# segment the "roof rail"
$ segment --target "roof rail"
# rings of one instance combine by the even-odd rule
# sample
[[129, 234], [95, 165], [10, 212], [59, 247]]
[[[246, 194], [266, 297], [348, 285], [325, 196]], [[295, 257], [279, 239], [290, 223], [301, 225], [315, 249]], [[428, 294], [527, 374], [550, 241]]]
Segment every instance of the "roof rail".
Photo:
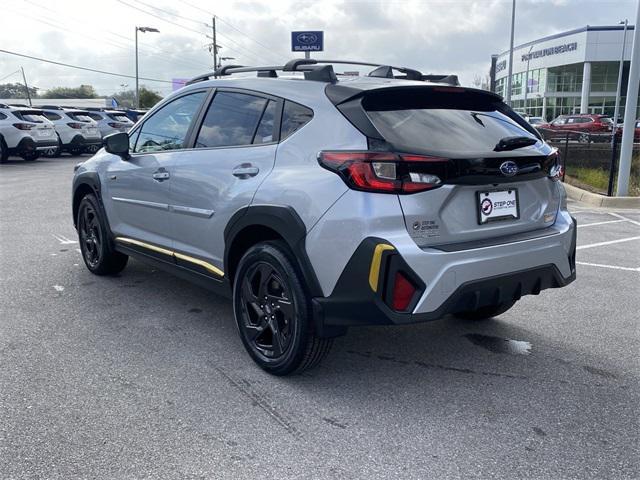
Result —
[[[376, 67], [367, 76], [371, 77], [400, 79], [436, 82], [459, 86], [457, 75], [424, 75], [420, 71], [404, 67], [391, 66], [377, 63], [344, 60], [312, 59], [296, 58], [289, 61], [283, 66], [267, 66], [249, 67], [237, 65], [227, 65], [216, 70], [212, 73], [208, 73], [195, 77], [187, 82], [186, 85], [209, 79], [213, 76], [228, 76], [236, 73], [257, 72], [258, 77], [277, 78], [277, 71], [292, 72], [304, 72], [305, 79], [310, 80], [329, 82], [335, 82], [337, 77], [333, 69], [332, 64], [358, 65]], [[394, 71], [398, 71], [401, 75], [395, 75]]]
[[51, 105], [38, 105], [37, 107], [41, 109], [54, 110], [63, 110], [63, 107]]
[[25, 104], [9, 104], [10, 107], [19, 107], [24, 108], [22, 107], [31, 108], [27, 105]]

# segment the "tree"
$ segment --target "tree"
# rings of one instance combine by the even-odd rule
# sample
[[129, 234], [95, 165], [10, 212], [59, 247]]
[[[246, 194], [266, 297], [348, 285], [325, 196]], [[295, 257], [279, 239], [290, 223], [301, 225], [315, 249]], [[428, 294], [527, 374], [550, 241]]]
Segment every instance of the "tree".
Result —
[[[0, 84], [0, 98], [7, 99], [19, 99], [26, 98], [26, 90], [24, 84], [20, 83], [6, 83], [4, 84]], [[37, 96], [37, 91], [35, 87], [30, 87], [29, 92], [31, 97], [34, 98]]]
[[58, 99], [69, 98], [80, 98], [84, 99], [93, 98], [99, 98], [93, 86], [89, 85], [82, 85], [79, 87], [54, 87], [44, 92], [41, 96], [41, 98], [54, 98]]
[[[144, 86], [141, 86], [139, 90], [140, 98], [140, 108], [151, 108], [163, 98], [159, 93]], [[132, 89], [114, 93], [111, 97], [115, 98], [122, 107], [133, 107], [135, 103], [135, 90]]]

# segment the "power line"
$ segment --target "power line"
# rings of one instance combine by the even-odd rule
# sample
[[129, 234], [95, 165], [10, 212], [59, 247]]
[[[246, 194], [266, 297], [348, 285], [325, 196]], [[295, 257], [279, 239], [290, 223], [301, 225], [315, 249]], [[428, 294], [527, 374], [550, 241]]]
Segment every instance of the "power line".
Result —
[[[241, 34], [246, 38], [250, 40], [268, 51], [273, 55], [275, 55], [281, 58], [286, 58], [285, 56], [281, 56], [278, 54], [272, 54], [273, 47], [268, 46], [252, 37], [245, 32], [239, 29], [229, 22], [223, 18], [219, 16], [215, 15], [218, 20], [227, 25], [234, 30]], [[190, 3], [185, 0], [180, 0], [181, 2], [190, 7], [213, 17], [213, 13], [207, 11], [197, 6]]]
[[[66, 25], [56, 25], [42, 19], [31, 15], [31, 18], [39, 22], [47, 24], [63, 31], [68, 31], [79, 36], [85, 36], [99, 41], [108, 43], [121, 49], [132, 50], [133, 47], [116, 40], [99, 39], [73, 30]], [[140, 48], [140, 51], [151, 56], [168, 56], [172, 57], [178, 54], [172, 53], [151, 45], [145, 45], [145, 48]], [[199, 69], [203, 68], [204, 64], [196, 63], [188, 60], [180, 59], [172, 59], [173, 62], [193, 68], [195, 67]], [[23, 0], [24, 2], [53, 13], [57, 14], [60, 13], [36, 2], [28, 0]], [[106, 30], [103, 32], [120, 38], [121, 38], [130, 43], [132, 39], [117, 33]], [[159, 53], [150, 53], [147, 48], [152, 49]], [[20, 14], [29, 17], [30, 15], [20, 12]]]
[[0, 77], [0, 81], [2, 81], [11, 76], [21, 72], [21, 70], [17, 70], [13, 72], [1, 78]]
[[[37, 57], [2, 49], [0, 49], [0, 53], [4, 53], [7, 54], [39, 61], [69, 68], [71, 68], [118, 77], [135, 79], [136, 77], [131, 75], [123, 74], [79, 66], [45, 59]], [[141, 80], [143, 80], [164, 83], [173, 83], [169, 80], [164, 80], [145, 77], [137, 77]]]
[[[94, 37], [90, 35], [72, 30], [65, 25], [63, 30], [60, 25], [57, 25], [41, 18], [21, 12], [19, 14], [38, 22], [48, 25], [69, 34], [91, 39], [112, 45], [117, 48], [129, 51], [133, 49], [133, 47], [126, 46], [121, 43], [116, 43], [116, 41], [107, 39]], [[173, 62], [192, 68], [196, 68], [200, 69], [204, 67], [204, 65], [191, 62], [185, 63], [184, 61], [172, 59]], [[153, 56], [160, 56], [165, 54], [158, 54], [145, 52], [146, 55]], [[15, 10], [14, 13], [18, 13]]]
[[[129, 4], [121, 0], [116, 0], [119, 2], [130, 7], [164, 21], [189, 31], [204, 35], [211, 40], [211, 36], [193, 29], [168, 20], [163, 17]], [[140, 0], [137, 0], [137, 3], [160, 12], [198, 24], [202, 26], [209, 26], [204, 22], [198, 21], [169, 11], [164, 9], [147, 3]], [[234, 48], [228, 46], [224, 47], [235, 53], [249, 57], [250, 57], [259, 62], [262, 60], [251, 53], [247, 53], [249, 50], [245, 46], [225, 35], [218, 32], [220, 36], [231, 42], [247, 52], [240, 52]], [[270, 51], [269, 47], [264, 47]]]

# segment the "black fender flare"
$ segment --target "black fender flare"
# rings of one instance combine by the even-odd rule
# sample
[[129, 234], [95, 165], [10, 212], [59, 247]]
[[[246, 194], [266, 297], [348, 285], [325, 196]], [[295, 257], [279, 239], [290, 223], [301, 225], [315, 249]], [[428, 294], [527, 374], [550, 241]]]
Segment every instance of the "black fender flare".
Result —
[[77, 207], [81, 199], [82, 198], [76, 198], [78, 190], [82, 187], [88, 187], [92, 190], [96, 197], [102, 214], [110, 234], [112, 238], [113, 236], [111, 232], [101, 196], [101, 181], [98, 173], [94, 171], [85, 171], [75, 175], [72, 185], [72, 207], [73, 225], [77, 228], [76, 222], [77, 218]]
[[322, 296], [322, 291], [310, 261], [306, 252], [305, 241], [307, 233], [306, 226], [292, 207], [275, 205], [252, 205], [238, 210], [231, 218], [226, 227], [224, 233], [225, 247], [224, 258], [225, 270], [229, 264], [229, 253], [236, 237], [244, 228], [252, 226], [263, 226], [271, 229], [281, 236], [287, 244], [295, 256], [307, 286], [312, 297]]

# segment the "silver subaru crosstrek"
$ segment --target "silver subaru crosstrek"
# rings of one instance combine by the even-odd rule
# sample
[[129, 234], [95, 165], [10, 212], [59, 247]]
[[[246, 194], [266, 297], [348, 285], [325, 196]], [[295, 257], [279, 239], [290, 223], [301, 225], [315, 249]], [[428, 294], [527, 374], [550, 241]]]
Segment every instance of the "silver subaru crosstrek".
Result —
[[537, 132], [493, 93], [458, 86], [455, 76], [428, 76], [411, 69], [379, 65], [365, 77], [339, 77], [332, 66], [346, 62], [297, 59], [279, 67], [227, 67], [195, 79], [154, 108], [128, 132], [106, 136], [104, 149], [77, 167], [73, 183], [73, 217], [88, 270], [101, 276], [122, 271], [131, 255], [231, 297], [241, 339], [255, 363], [272, 374], [283, 375], [312, 367], [326, 355], [334, 339], [352, 326], [402, 324], [434, 320], [449, 314], [477, 321], [507, 312], [522, 296], [564, 286], [575, 280], [576, 223], [568, 213], [557, 152], [543, 141]]

